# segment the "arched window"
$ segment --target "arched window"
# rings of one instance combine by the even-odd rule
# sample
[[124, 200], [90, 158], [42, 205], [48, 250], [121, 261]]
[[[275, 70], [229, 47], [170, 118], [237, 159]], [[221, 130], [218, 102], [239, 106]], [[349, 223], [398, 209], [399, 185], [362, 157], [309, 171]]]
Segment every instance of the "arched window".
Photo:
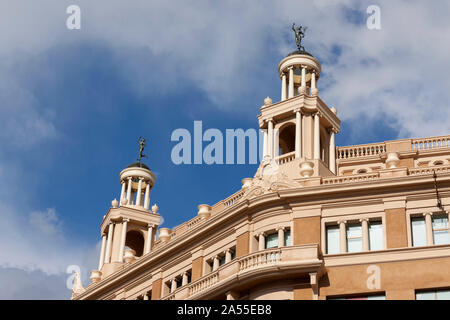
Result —
[[279, 134], [279, 139], [280, 155], [286, 154], [295, 151], [295, 126], [294, 124], [290, 124], [282, 128]]
[[143, 236], [140, 232], [132, 230], [127, 233], [126, 238], [126, 246], [132, 249], [136, 252], [136, 256], [138, 257], [142, 256], [144, 247], [144, 238]]

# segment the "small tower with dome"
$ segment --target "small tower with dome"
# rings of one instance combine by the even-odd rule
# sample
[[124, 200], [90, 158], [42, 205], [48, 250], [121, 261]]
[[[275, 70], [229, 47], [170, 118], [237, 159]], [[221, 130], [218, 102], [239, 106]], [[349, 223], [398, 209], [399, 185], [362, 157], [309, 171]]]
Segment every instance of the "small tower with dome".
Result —
[[101, 226], [102, 243], [98, 269], [91, 272], [91, 281], [95, 283], [119, 269], [123, 264], [132, 262], [151, 251], [155, 238], [156, 228], [159, 226], [161, 218], [156, 204], [150, 208], [150, 194], [156, 180], [155, 175], [147, 165], [142, 162], [143, 152], [145, 145], [145, 139], [139, 138], [139, 156], [138, 161], [131, 164], [121, 171], [119, 176], [121, 185], [120, 200], [114, 199], [111, 203], [111, 207], [103, 219]]
[[265, 159], [271, 159], [280, 166], [279, 170], [293, 180], [308, 178], [308, 184], [312, 183], [315, 177], [336, 175], [335, 135], [340, 129], [340, 120], [337, 116], [337, 109], [328, 107], [319, 97], [319, 90], [317, 85], [322, 69], [320, 62], [302, 46], [301, 42], [305, 34], [306, 28], [300, 27], [295, 29], [295, 24], [291, 27], [295, 33], [297, 45], [297, 50], [290, 53], [278, 64], [278, 71], [281, 81], [281, 97], [279, 102], [274, 102], [268, 96], [264, 101], [264, 105], [260, 108], [261, 113], [258, 117], [260, 129], [264, 131], [264, 143], [263, 154]]

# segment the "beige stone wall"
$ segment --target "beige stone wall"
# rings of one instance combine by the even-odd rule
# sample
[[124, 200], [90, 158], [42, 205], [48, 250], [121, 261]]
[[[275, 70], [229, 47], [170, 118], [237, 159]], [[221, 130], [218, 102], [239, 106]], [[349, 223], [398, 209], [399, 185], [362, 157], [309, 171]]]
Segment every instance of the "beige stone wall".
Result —
[[245, 255], [249, 253], [250, 251], [249, 244], [250, 246], [250, 233], [248, 232], [246, 232], [241, 235], [237, 237], [236, 242], [236, 257], [240, 257]]
[[194, 281], [198, 279], [202, 276], [203, 272], [203, 257], [200, 257], [192, 261], [192, 281]]
[[298, 218], [294, 219], [293, 245], [297, 245], [319, 243], [320, 243], [320, 239], [321, 229], [320, 231], [321, 217], [306, 217], [304, 218]]
[[161, 298], [162, 294], [162, 279], [158, 279], [152, 283], [152, 300], [158, 300]]
[[388, 248], [396, 248], [407, 247], [408, 244], [407, 239], [406, 213], [406, 208], [400, 208], [396, 209], [386, 209], [386, 237], [387, 241], [386, 246]]
[[369, 276], [367, 269], [371, 264], [352, 265], [326, 268], [326, 275], [320, 281], [320, 296], [322, 300], [328, 297], [344, 295], [363, 295], [386, 292], [386, 299], [415, 299], [415, 290], [419, 289], [450, 287], [450, 257], [442, 258], [407, 261], [403, 261], [374, 264], [380, 267], [380, 289], [368, 289], [367, 280]]

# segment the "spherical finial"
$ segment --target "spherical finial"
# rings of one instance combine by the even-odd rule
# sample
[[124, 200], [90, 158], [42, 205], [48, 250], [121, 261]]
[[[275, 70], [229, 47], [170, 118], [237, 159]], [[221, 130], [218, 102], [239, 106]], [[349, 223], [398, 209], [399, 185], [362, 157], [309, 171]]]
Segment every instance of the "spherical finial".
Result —
[[329, 109], [335, 114], [336, 116], [337, 114], [337, 109], [333, 107]]
[[118, 206], [118, 202], [116, 198], [113, 198], [115, 199], [111, 201], [111, 204], [113, 208], [117, 208]]
[[152, 211], [153, 213], [157, 213], [159, 209], [160, 208], [156, 205], [158, 204], [154, 204], [152, 207]]
[[264, 105], [267, 106], [272, 104], [273, 103], [272, 99], [268, 96], [264, 99]]

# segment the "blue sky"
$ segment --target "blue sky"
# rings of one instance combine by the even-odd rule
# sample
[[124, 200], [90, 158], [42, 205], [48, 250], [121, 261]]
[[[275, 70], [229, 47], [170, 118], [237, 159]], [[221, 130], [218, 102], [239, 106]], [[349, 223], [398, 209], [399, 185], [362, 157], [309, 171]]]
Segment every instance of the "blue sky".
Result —
[[[96, 267], [100, 223], [113, 198], [120, 198], [119, 172], [137, 157], [137, 136], [148, 137], [147, 162], [158, 178], [150, 202], [159, 204], [165, 227], [173, 227], [195, 216], [200, 203], [214, 204], [240, 188], [242, 178], [254, 176], [257, 165], [173, 165], [169, 155], [175, 143], [170, 141], [171, 132], [179, 127], [192, 131], [194, 120], [202, 120], [204, 128], [233, 129], [257, 128], [257, 115], [265, 97], [279, 101], [280, 83], [277, 72], [278, 62], [296, 47], [290, 27], [293, 22], [308, 25], [305, 47], [321, 61], [323, 69], [318, 85], [322, 99], [331, 107], [336, 107], [343, 122], [336, 140], [338, 145], [359, 144], [400, 138], [448, 134], [449, 76], [442, 70], [449, 70], [447, 35], [450, 27], [446, 14], [450, 8], [446, 2], [425, 3], [418, 1], [378, 1], [382, 11], [382, 30], [369, 32], [365, 24], [367, 6], [375, 3], [363, 1], [264, 1], [242, 3], [234, 1], [217, 3], [201, 1], [166, 2], [162, 1], [109, 1], [104, 3], [88, 1], [43, 1], [38, 5], [32, 1], [16, 2], [10, 0], [0, 3], [0, 114], [4, 122], [0, 130], [0, 215], [4, 222], [0, 229], [1, 250], [5, 253], [0, 261], [0, 288], [0, 298], [67, 298], [71, 292], [65, 288], [67, 265], [78, 264], [83, 268], [85, 284], [89, 270]], [[81, 6], [82, 30], [67, 30], [65, 10], [70, 3]], [[9, 283], [16, 278], [23, 279], [15, 288]]]

